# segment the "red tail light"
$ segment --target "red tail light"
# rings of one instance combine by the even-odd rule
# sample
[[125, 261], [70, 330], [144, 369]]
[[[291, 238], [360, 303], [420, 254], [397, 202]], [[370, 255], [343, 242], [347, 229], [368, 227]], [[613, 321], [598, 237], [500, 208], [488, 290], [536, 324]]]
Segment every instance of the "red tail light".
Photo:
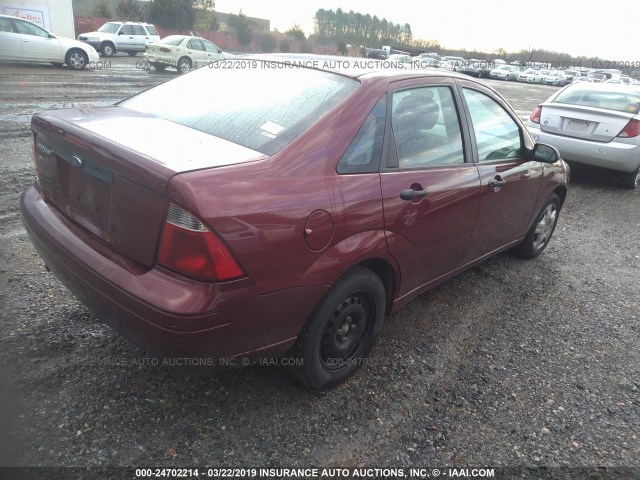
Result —
[[617, 136], [623, 138], [632, 138], [640, 135], [640, 120], [635, 119], [631, 119], [624, 128]]
[[539, 124], [540, 122], [541, 112], [542, 108], [539, 104], [538, 106], [536, 106], [530, 117], [530, 121], [534, 123]]
[[163, 52], [164, 52], [168, 53], [172, 51], [170, 48], [166, 47], [160, 47], [160, 51]]
[[166, 268], [191, 278], [204, 281], [220, 281], [239, 277], [244, 274], [226, 247], [218, 237], [196, 218], [176, 205], [171, 203], [161, 238], [158, 259], [158, 263]]

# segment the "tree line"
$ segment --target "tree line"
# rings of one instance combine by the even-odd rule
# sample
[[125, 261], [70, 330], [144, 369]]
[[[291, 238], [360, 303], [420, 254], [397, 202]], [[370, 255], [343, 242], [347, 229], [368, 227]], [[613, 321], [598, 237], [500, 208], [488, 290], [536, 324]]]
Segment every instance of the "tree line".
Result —
[[356, 45], [364, 45], [384, 43], [409, 43], [413, 40], [410, 23], [403, 24], [391, 22], [385, 18], [381, 19], [375, 15], [365, 14], [352, 11], [346, 12], [339, 8], [335, 10], [318, 9], [314, 18], [314, 36], [321, 41], [332, 39], [338, 42], [343, 42]]

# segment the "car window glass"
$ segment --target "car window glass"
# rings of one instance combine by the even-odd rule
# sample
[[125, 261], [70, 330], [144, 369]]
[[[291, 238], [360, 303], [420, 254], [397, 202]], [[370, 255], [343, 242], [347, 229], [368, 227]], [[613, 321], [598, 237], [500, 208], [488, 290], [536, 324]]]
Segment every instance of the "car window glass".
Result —
[[167, 45], [177, 46], [181, 44], [184, 40], [184, 37], [167, 37], [160, 42], [158, 43], [169, 44]]
[[382, 150], [386, 112], [387, 98], [385, 94], [376, 104], [366, 119], [339, 162], [337, 170], [339, 174], [354, 173], [367, 173], [378, 172]]
[[475, 90], [463, 88], [464, 95], [470, 114], [475, 135], [479, 161], [489, 161], [521, 157], [523, 153], [521, 134], [519, 126], [503, 108], [494, 100], [485, 94]]
[[16, 26], [20, 34], [37, 36], [44, 37], [48, 37], [48, 32], [37, 26], [28, 22], [18, 20], [14, 20]]
[[148, 25], [147, 24], [146, 28], [149, 34], [152, 35], [158, 35], [158, 34], [154, 26]]
[[203, 51], [205, 50], [203, 45], [201, 41], [198, 39], [192, 39], [188, 41], [187, 47], [191, 49]]
[[112, 34], [117, 32], [118, 31], [119, 23], [106, 23], [98, 29], [99, 32], [108, 33]]
[[271, 156], [286, 146], [314, 124], [355, 90], [359, 84], [357, 80], [333, 73], [305, 68], [273, 68], [274, 62], [265, 63], [263, 67], [248, 70], [239, 66], [242, 60], [237, 67], [222, 70], [203, 68], [155, 87], [119, 103], [123, 107], [150, 114], [210, 134]]
[[220, 49], [210, 42], [206, 41], [203, 40], [202, 42], [204, 45], [207, 52], [218, 53], [220, 52]]
[[396, 91], [393, 95], [392, 125], [395, 141], [399, 168], [406, 168], [424, 167], [441, 164], [464, 163], [464, 157], [462, 140], [459, 119], [450, 87], [438, 86], [433, 86]]
[[146, 36], [147, 34], [147, 33], [142, 26], [137, 25], [133, 25], [135, 26], [132, 26], [134, 36], [135, 35], [139, 35]]
[[133, 34], [133, 30], [132, 26], [128, 25], [123, 25], [119, 32], [119, 34], [126, 35], [131, 35]]
[[14, 32], [12, 23], [10, 19], [6, 18], [0, 18], [0, 32], [9, 32], [13, 33]]

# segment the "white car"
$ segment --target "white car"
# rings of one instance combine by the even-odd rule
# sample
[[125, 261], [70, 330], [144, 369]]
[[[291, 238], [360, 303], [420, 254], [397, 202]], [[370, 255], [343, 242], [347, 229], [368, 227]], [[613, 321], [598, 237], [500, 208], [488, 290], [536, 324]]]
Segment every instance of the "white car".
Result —
[[94, 48], [81, 42], [75, 40], [57, 36], [34, 23], [17, 17], [6, 15], [0, 15], [0, 61], [12, 61], [66, 64], [70, 69], [79, 70], [83, 69], [92, 62], [97, 62], [100, 57]]
[[564, 72], [556, 70], [552, 70], [550, 73], [543, 78], [543, 83], [547, 85], [565, 86], [570, 83]]
[[87, 43], [92, 46], [105, 57], [109, 57], [118, 52], [125, 52], [134, 57], [139, 52], [144, 52], [147, 43], [159, 41], [160, 37], [153, 25], [139, 22], [107, 22], [94, 32], [83, 33], [78, 36], [78, 40]]
[[178, 35], [171, 35], [157, 42], [147, 44], [144, 55], [145, 59], [158, 71], [162, 71], [169, 67], [175, 68], [180, 73], [186, 73], [195, 68], [206, 65], [212, 62], [231, 57], [233, 56], [226, 53], [210, 41], [197, 37]]
[[500, 65], [490, 71], [490, 78], [493, 78], [503, 80], [517, 80], [519, 75], [519, 68], [515, 66], [507, 65]]
[[531, 83], [535, 83], [538, 71], [532, 68], [527, 68], [527, 69], [521, 72], [518, 77], [518, 81], [523, 82]]

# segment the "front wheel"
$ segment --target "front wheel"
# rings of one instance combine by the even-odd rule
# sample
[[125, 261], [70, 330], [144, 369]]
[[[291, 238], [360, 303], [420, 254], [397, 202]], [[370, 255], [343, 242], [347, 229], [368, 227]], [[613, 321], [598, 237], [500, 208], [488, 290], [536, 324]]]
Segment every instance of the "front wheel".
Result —
[[528, 259], [534, 258], [540, 255], [547, 245], [554, 231], [560, 210], [561, 201], [557, 194], [553, 193], [546, 201], [539, 214], [523, 240], [519, 245], [514, 248], [514, 252], [520, 257]]
[[382, 326], [384, 316], [386, 299], [384, 285], [378, 276], [370, 270], [358, 267], [336, 282], [329, 292], [319, 304], [303, 329], [289, 355], [296, 360], [294, 373], [308, 386], [317, 389], [329, 388], [345, 381], [363, 364], [376, 341]]
[[88, 57], [84, 51], [78, 50], [70, 50], [66, 56], [65, 62], [70, 69], [75, 70], [82, 70], [87, 66], [88, 62]]
[[115, 51], [115, 50], [114, 46], [110, 43], [107, 42], [102, 45], [101, 51], [102, 55], [106, 57], [110, 57], [114, 55]]

